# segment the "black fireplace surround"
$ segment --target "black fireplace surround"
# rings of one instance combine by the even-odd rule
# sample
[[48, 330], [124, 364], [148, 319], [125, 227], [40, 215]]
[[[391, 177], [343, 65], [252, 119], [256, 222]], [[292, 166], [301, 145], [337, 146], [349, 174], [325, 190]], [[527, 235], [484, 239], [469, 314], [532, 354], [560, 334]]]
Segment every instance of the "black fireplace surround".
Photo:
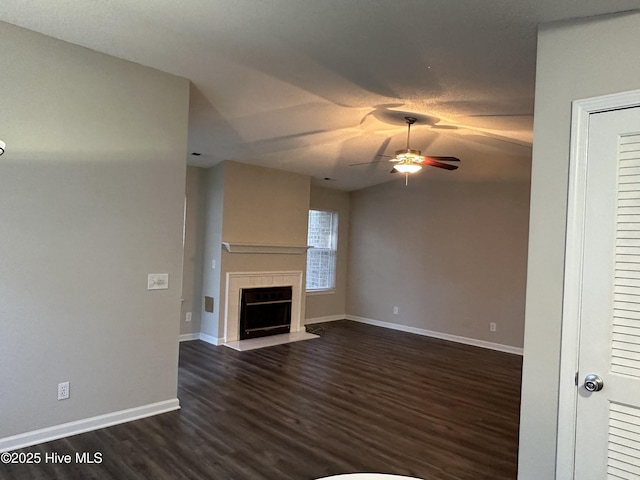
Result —
[[240, 340], [248, 339], [278, 334], [289, 333], [291, 326], [292, 286], [284, 286], [282, 287], [265, 287], [245, 289], [241, 289], [240, 332]]

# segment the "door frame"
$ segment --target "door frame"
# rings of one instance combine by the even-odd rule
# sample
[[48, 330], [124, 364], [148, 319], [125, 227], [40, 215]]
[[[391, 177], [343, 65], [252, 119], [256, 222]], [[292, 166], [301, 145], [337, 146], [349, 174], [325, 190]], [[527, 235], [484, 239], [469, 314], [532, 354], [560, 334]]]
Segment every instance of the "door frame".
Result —
[[559, 385], [558, 424], [556, 452], [556, 479], [568, 479], [574, 477], [576, 423], [578, 390], [576, 386], [579, 363], [579, 345], [582, 286], [582, 269], [584, 249], [584, 231], [586, 208], [586, 180], [588, 160], [589, 119], [591, 114], [640, 106], [640, 90], [606, 95], [572, 101], [571, 140], [568, 186], [564, 276]]

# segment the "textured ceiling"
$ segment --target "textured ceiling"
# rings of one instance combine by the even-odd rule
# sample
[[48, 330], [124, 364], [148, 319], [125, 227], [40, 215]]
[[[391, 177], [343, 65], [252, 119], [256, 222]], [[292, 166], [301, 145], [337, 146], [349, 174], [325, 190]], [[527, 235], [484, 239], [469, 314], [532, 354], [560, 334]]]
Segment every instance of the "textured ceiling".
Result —
[[192, 81], [189, 135], [189, 150], [203, 154], [187, 158], [191, 165], [211, 166], [228, 159], [307, 174], [328, 187], [352, 190], [392, 179], [389, 164], [381, 163], [353, 167], [348, 164], [380, 160], [376, 155], [405, 147], [406, 133], [403, 117], [408, 114], [419, 119], [412, 132], [411, 147], [430, 155], [455, 155], [462, 159], [459, 171], [449, 172], [427, 167], [417, 175], [463, 179], [527, 178], [531, 151], [537, 26], [541, 23], [639, 9], [640, 0], [382, 0], [29, 0], [3, 0], [0, 4], [0, 19], [53, 37], [188, 78]]

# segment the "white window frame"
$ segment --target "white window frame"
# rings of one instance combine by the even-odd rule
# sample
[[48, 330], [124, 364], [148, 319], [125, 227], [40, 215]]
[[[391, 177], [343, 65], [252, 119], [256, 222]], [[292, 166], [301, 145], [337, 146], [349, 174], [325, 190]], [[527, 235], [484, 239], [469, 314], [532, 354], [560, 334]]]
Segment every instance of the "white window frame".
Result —
[[307, 277], [308, 279], [309, 266], [308, 261], [314, 250], [317, 251], [321, 250], [333, 252], [333, 267], [331, 271], [331, 276], [328, 287], [320, 288], [308, 288], [308, 285], [305, 281], [305, 289], [307, 294], [327, 294], [335, 292], [336, 279], [337, 261], [338, 237], [338, 229], [339, 215], [337, 211], [326, 210], [322, 209], [309, 209], [309, 218], [312, 212], [320, 212], [332, 214], [332, 227], [330, 243], [330, 247], [315, 247], [309, 239], [309, 230], [308, 233], [308, 243], [312, 248], [309, 249], [307, 253], [307, 265], [306, 269]]

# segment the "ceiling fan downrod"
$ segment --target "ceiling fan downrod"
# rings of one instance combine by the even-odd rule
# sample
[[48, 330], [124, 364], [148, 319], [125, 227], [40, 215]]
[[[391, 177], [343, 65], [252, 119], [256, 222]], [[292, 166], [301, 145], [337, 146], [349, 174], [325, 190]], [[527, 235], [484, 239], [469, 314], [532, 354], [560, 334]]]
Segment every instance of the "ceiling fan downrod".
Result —
[[411, 125], [415, 123], [418, 120], [414, 117], [412, 117], [406, 116], [408, 117], [404, 117], [408, 125], [407, 138], [407, 151], [410, 151], [410, 133]]
[[[407, 152], [410, 152], [410, 133], [411, 125], [415, 123], [418, 120], [414, 117], [412, 117], [406, 116], [408, 117], [404, 117], [406, 122], [408, 126], [407, 135], [407, 144], [406, 148]], [[408, 186], [408, 181], [409, 173], [405, 171], [405, 186]]]

